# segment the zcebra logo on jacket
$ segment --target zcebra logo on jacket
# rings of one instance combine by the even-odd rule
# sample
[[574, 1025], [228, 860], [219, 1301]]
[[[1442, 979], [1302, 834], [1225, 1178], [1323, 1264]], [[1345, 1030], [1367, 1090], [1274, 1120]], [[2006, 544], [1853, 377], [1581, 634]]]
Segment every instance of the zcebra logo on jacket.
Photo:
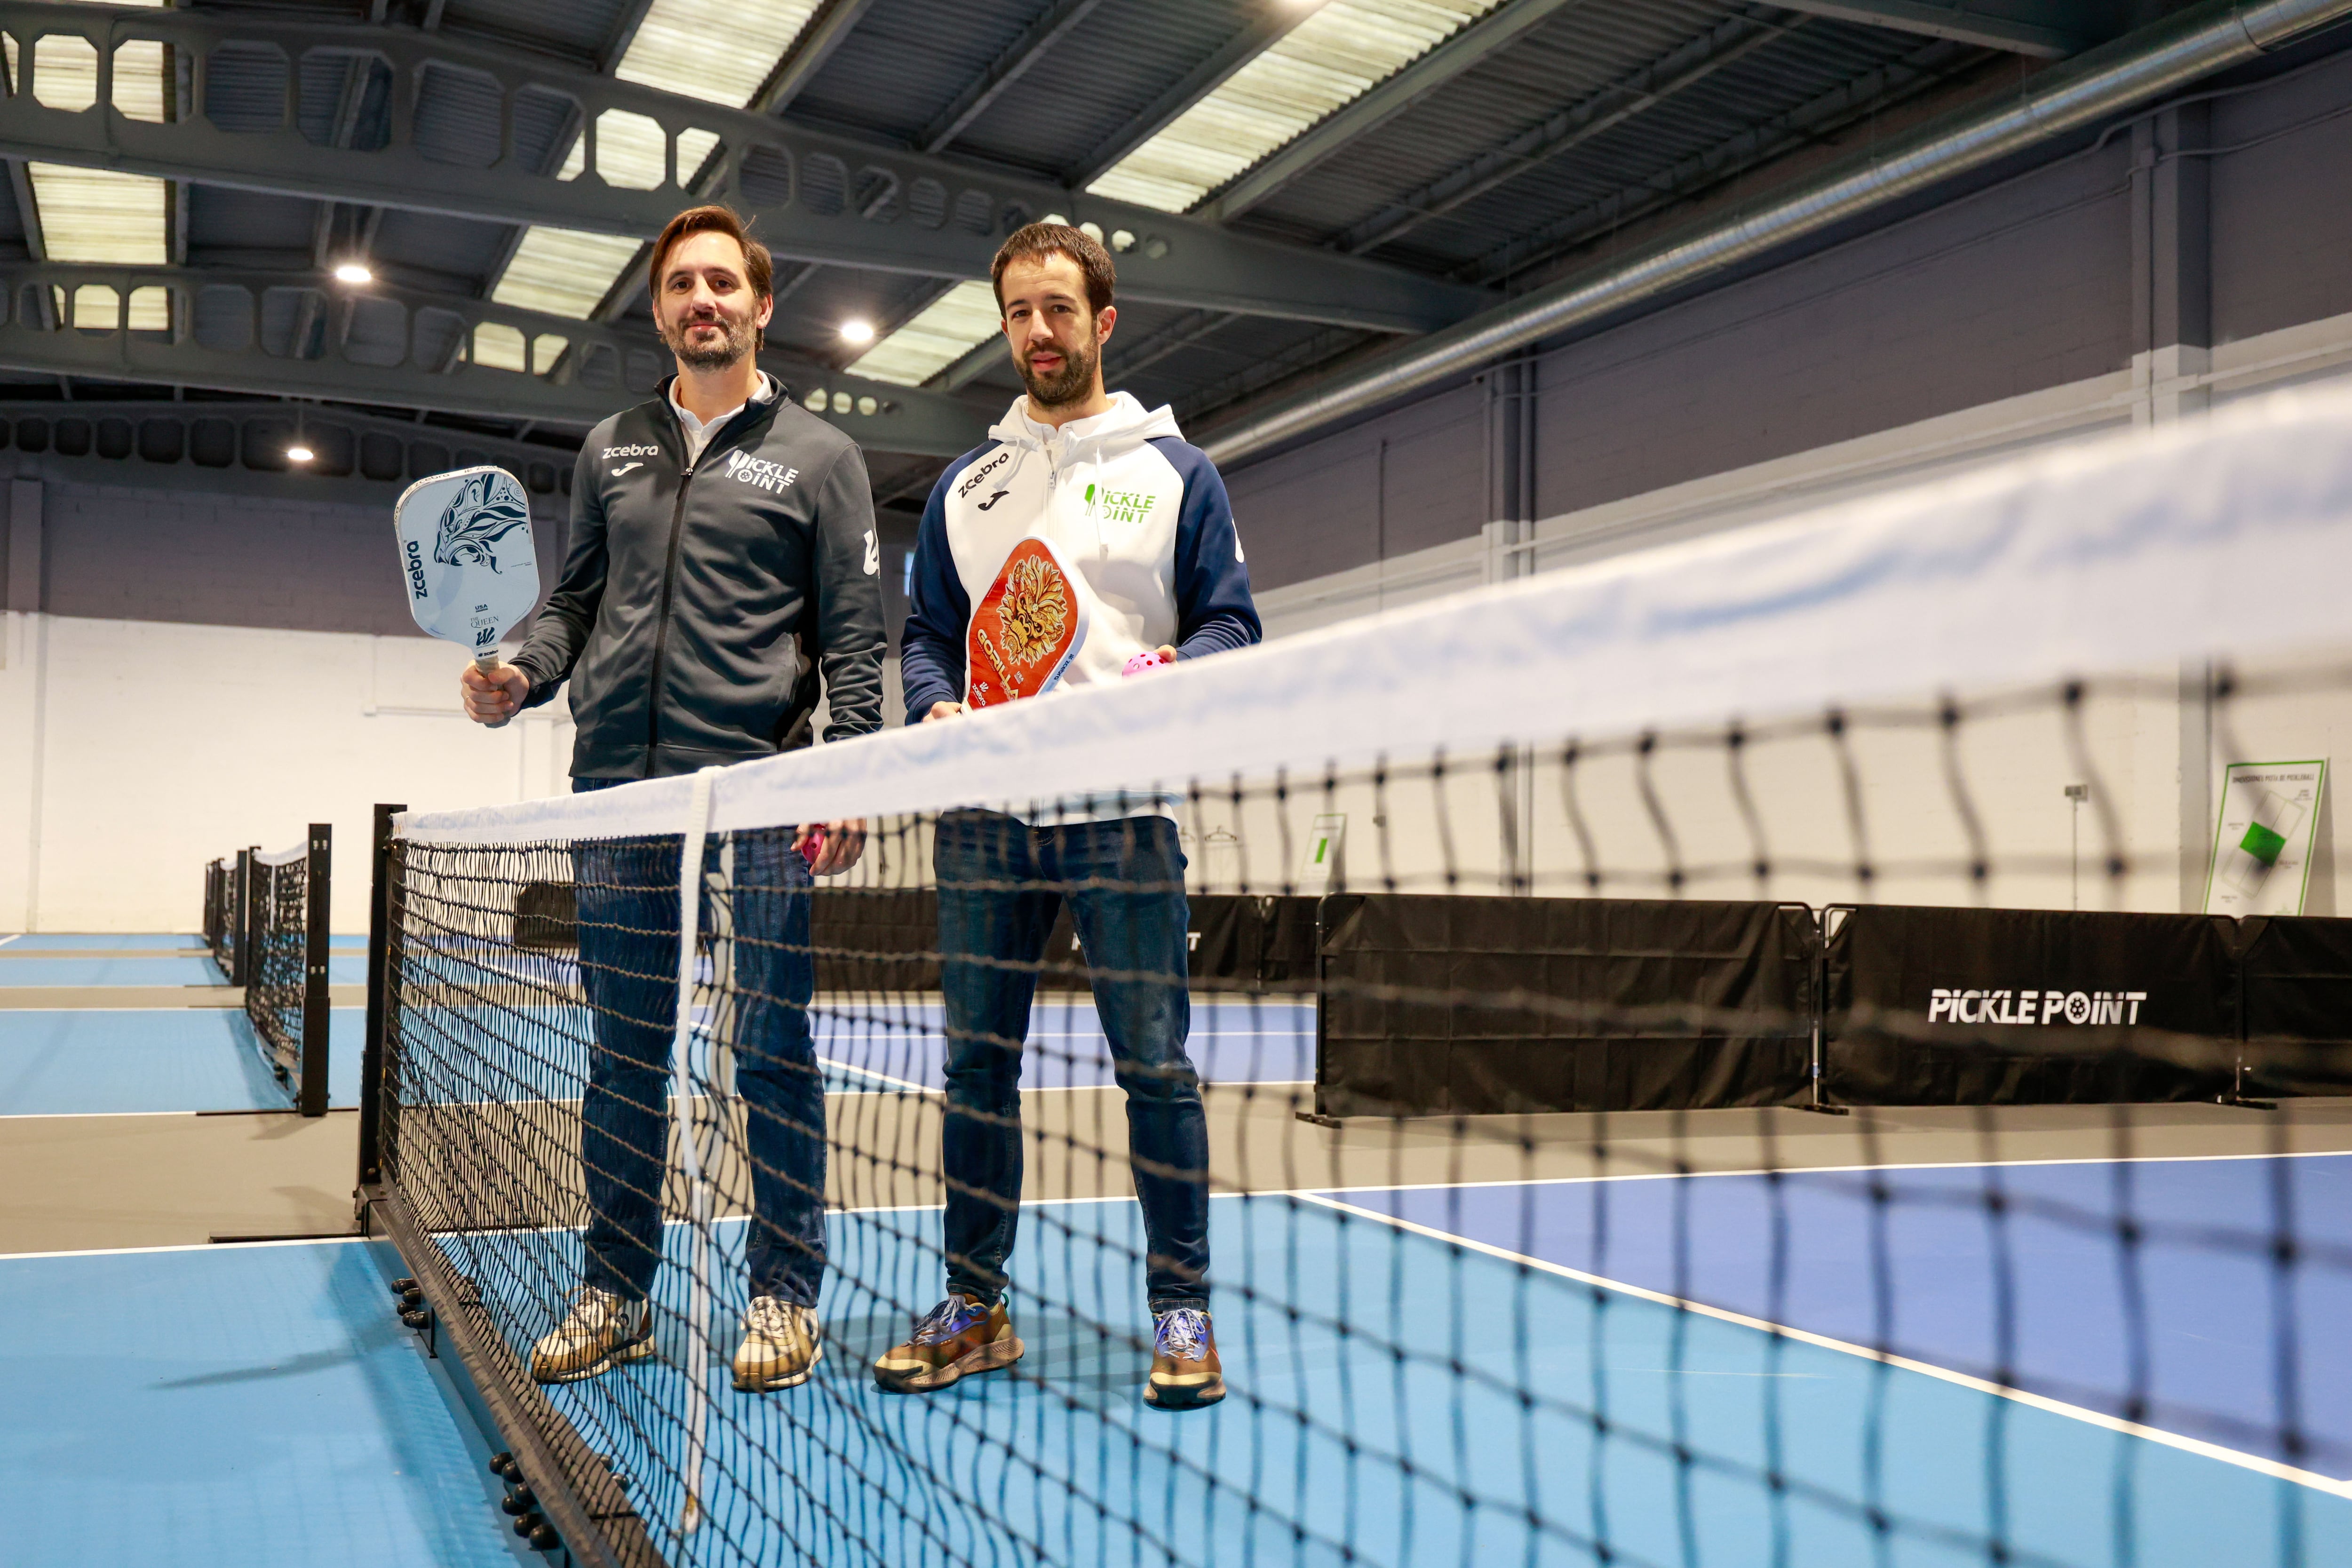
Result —
[[617, 457], [653, 457], [660, 455], [660, 447], [650, 444], [632, 444], [608, 447], [602, 449], [601, 460], [609, 460]]
[[750, 456], [739, 449], [730, 449], [726, 455], [724, 470], [729, 476], [772, 493], [780, 493], [793, 483], [798, 475], [798, 469], [766, 459]]

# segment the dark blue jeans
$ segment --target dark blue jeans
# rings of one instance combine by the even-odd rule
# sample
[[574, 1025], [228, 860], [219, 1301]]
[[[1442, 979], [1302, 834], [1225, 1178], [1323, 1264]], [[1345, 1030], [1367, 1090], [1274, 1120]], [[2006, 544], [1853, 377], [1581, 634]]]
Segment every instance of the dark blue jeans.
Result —
[[[583, 1107], [582, 1158], [592, 1216], [586, 1237], [586, 1283], [634, 1299], [647, 1295], [661, 1258], [661, 1190], [667, 1163], [679, 933], [680, 839], [674, 837], [583, 843], [574, 852], [581, 971], [594, 1032]], [[748, 1249], [751, 1292], [814, 1307], [826, 1258], [823, 1205], [827, 1158], [823, 1087], [807, 1015], [814, 990], [808, 869], [787, 828], [736, 834], [732, 888], [735, 1087], [744, 1103], [754, 1208]], [[718, 868], [720, 840], [713, 837], [706, 847], [705, 871]], [[704, 932], [713, 930], [711, 900], [706, 891], [698, 922]], [[574, 791], [584, 792], [625, 781], [579, 778]]]
[[1059, 908], [1066, 899], [1091, 973], [1094, 999], [1127, 1102], [1130, 1155], [1147, 1236], [1147, 1288], [1153, 1310], [1208, 1304], [1207, 1132], [1196, 1073], [1186, 1054], [1189, 1022], [1186, 903], [1175, 823], [1157, 816], [1035, 828], [995, 812], [953, 812], [939, 820], [935, 848], [947, 1037], [943, 1165], [946, 1183], [945, 1241], [949, 1289], [991, 1303], [1009, 1283], [1003, 1268], [1014, 1243], [1024, 1162], [1018, 1079], [1039, 966]]

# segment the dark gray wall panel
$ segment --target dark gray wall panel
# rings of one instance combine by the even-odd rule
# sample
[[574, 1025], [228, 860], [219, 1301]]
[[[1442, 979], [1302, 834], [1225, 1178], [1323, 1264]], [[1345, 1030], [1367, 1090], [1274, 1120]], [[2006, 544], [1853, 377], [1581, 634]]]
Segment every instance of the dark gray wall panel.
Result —
[[1538, 513], [1559, 514], [2119, 369], [2130, 363], [2131, 259], [2125, 148], [2115, 147], [1627, 325], [1545, 359], [1538, 402]]
[[2352, 96], [2352, 58], [2337, 58], [2294, 80], [2212, 105], [2211, 144], [2216, 148], [2244, 147], [2214, 158], [2211, 180], [2213, 326], [2217, 344], [2352, 311], [2352, 118], [2342, 115]]
[[[43, 499], [45, 611], [63, 616], [382, 635], [416, 635], [395, 565], [388, 510], [231, 496], [49, 482]], [[534, 521], [543, 585], [551, 585], [560, 566], [563, 531], [542, 519]]]
[[1446, 393], [1226, 476], [1255, 588], [1265, 590], [1475, 534], [1486, 519], [1483, 388], [1473, 386]]

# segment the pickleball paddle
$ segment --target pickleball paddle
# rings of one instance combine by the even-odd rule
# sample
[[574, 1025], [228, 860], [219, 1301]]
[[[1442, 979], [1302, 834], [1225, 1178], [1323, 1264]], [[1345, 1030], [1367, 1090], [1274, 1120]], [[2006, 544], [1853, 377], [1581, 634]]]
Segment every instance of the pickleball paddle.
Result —
[[979, 710], [1039, 695], [1056, 684], [1083, 643], [1089, 622], [1087, 600], [1074, 575], [1050, 542], [1032, 536], [1016, 544], [972, 616], [967, 636], [967, 709]]
[[496, 466], [482, 466], [431, 476], [407, 487], [395, 506], [395, 529], [400, 562], [413, 617], [421, 629], [433, 637], [465, 646], [485, 672], [498, 665], [498, 641], [530, 612], [539, 598], [540, 585], [526, 491], [516, 477]]

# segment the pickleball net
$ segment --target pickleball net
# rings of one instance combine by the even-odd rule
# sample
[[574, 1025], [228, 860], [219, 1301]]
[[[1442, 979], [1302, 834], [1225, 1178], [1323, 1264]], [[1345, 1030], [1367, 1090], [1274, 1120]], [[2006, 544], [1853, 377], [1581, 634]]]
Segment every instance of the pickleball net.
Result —
[[329, 918], [331, 892], [331, 825], [313, 823], [303, 841], [278, 852], [253, 851], [245, 858], [251, 885], [247, 894], [245, 1011], [257, 1051], [275, 1081], [304, 1115], [324, 1115], [328, 1104], [330, 1059]]
[[[1095, 689], [728, 769], [520, 805], [398, 817], [381, 873], [381, 984], [362, 1119], [365, 1196], [511, 1451], [508, 1503], [519, 1532], [590, 1563], [2300, 1563], [2352, 1521], [2352, 1442], [2330, 1331], [2352, 1290], [2340, 1126], [2352, 946], [2324, 910], [2335, 896], [2324, 779], [2301, 762], [2225, 775], [2224, 763], [2316, 757], [2352, 712], [2352, 666], [2335, 586], [2352, 567], [2352, 403], [2290, 397], [2152, 436], [2108, 438], [1706, 541], [1540, 575]], [[871, 1373], [954, 1279], [1003, 1289], [1024, 1356], [937, 1394], [885, 1392]], [[799, 1386], [747, 1392], [730, 1370], [752, 1297], [814, 1292], [824, 1355]], [[1204, 1410], [1152, 1407], [1153, 1299], [1211, 1308], [1228, 1392]], [[648, 1307], [647, 1353], [567, 1381], [546, 1347], [589, 1285]], [[859, 862], [811, 891], [796, 824], [865, 823]]]

